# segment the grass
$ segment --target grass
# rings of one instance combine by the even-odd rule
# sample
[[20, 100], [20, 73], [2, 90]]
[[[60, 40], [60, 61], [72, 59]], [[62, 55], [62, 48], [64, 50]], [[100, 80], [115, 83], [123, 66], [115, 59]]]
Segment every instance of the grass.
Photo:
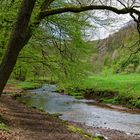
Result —
[[9, 132], [10, 131], [8, 127], [4, 122], [2, 116], [0, 114], [0, 130], [3, 130]]
[[116, 91], [120, 93], [125, 94], [125, 96], [129, 96], [130, 95], [136, 98], [139, 97], [140, 97], [140, 75], [138, 74], [133, 74], [125, 75], [121, 74], [117, 74], [115, 75], [105, 76], [101, 76], [97, 75], [89, 77], [89, 78], [84, 81], [83, 85], [79, 86], [83, 89], [87, 89], [85, 88], [92, 89], [90, 88], [97, 90], [101, 90]]
[[18, 83], [17, 87], [20, 88], [27, 90], [28, 89], [34, 89], [40, 87], [42, 85], [40, 83], [36, 82], [25, 81], [23, 82]]
[[39, 88], [42, 84], [40, 82], [30, 81], [19, 81], [11, 79], [8, 81], [8, 84], [12, 84], [16, 86], [18, 88], [25, 89], [25, 90]]
[[[83, 97], [85, 93], [85, 96], [89, 92], [94, 95], [96, 95], [92, 97], [95, 98], [95, 96], [98, 96], [99, 100], [108, 103], [117, 104], [121, 104], [131, 108], [140, 108], [140, 74], [116, 74], [114, 75], [110, 75], [106, 76], [100, 75], [94, 75], [89, 77], [80, 84], [78, 88], [80, 89], [79, 91], [74, 89], [76, 89], [76, 87], [71, 90], [67, 91], [72, 93], [70, 94], [72, 95], [82, 97], [83, 94]], [[113, 94], [113, 93], [115, 94], [111, 97], [110, 95], [106, 96], [108, 95], [106, 94]], [[97, 91], [97, 95], [96, 94]]]
[[8, 84], [12, 84], [16, 86], [18, 88], [25, 89], [26, 90], [31, 89], [35, 89], [40, 87], [44, 84], [55, 84], [54, 80], [53, 82], [52, 79], [49, 77], [38, 77], [37, 79], [33, 79], [32, 77], [28, 78], [27, 80], [23, 81], [16, 80], [12, 78], [8, 80]]
[[81, 135], [90, 140], [102, 140], [105, 138], [101, 136], [99, 137], [95, 137], [88, 133], [84, 131], [80, 128], [76, 127], [72, 125], [68, 125], [67, 128], [68, 126], [68, 130], [73, 131], [71, 132], [77, 133]]
[[0, 130], [3, 130], [8, 132], [10, 130], [8, 128], [4, 123], [0, 122]]

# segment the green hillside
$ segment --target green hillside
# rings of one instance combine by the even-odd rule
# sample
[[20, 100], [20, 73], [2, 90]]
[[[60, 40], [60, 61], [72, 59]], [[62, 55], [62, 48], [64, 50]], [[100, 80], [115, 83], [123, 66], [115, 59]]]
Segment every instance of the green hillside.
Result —
[[73, 87], [72, 85], [67, 86], [66, 91], [72, 95], [76, 96], [78, 98], [85, 98], [83, 97], [96, 99], [102, 102], [116, 104], [120, 104], [129, 107], [140, 108], [140, 73], [140, 56], [138, 51], [140, 46], [139, 41], [139, 36], [134, 24], [127, 25], [129, 26], [123, 28], [114, 34], [103, 40], [90, 42], [91, 45], [95, 51], [89, 58], [90, 62], [90, 69], [89, 76], [81, 81], [78, 86]]
[[140, 66], [139, 67], [140, 57], [138, 52], [139, 50], [139, 43], [140, 45], [139, 39], [139, 35], [137, 31], [136, 26], [135, 24], [130, 22], [129, 24], [121, 29], [117, 32], [111, 35], [107, 38], [100, 41], [99, 41], [98, 45], [94, 46], [97, 48], [97, 51], [95, 59], [93, 56], [93, 63], [94, 65], [94, 60], [96, 60], [96, 64], [94, 68], [96, 72], [102, 72], [107, 73], [107, 71], [113, 73], [129, 73], [138, 72], [139, 74], [139, 70]]

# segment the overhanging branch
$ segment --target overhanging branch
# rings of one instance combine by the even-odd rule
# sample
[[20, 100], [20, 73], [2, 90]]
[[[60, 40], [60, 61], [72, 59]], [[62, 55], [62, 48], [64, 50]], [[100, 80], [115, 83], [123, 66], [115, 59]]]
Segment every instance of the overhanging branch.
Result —
[[140, 15], [140, 11], [137, 10], [132, 8], [128, 8], [118, 9], [114, 7], [110, 6], [100, 5], [92, 5], [88, 6], [84, 6], [82, 7], [74, 6], [59, 8], [49, 9], [45, 11], [41, 11], [39, 15], [38, 20], [41, 20], [45, 18], [46, 17], [53, 15], [64, 13], [70, 12], [75, 13], [76, 13], [92, 10], [108, 10], [118, 14], [123, 14], [134, 13], [138, 15], [138, 16]]

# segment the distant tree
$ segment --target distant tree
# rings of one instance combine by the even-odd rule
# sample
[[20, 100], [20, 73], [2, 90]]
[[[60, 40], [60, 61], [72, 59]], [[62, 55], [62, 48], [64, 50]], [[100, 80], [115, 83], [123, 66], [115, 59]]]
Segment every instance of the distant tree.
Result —
[[[11, 4], [15, 4], [16, 1], [21, 2], [21, 6], [20, 6], [17, 18], [13, 28], [11, 32], [10, 38], [7, 44], [7, 48], [1, 63], [0, 68], [0, 94], [2, 94], [2, 92], [5, 86], [16, 63], [18, 56], [20, 52], [23, 48], [29, 41], [33, 34], [34, 30], [39, 27], [44, 19], [46, 19], [51, 16], [59, 14], [68, 13], [78, 13], [91, 10], [106, 10], [111, 11], [117, 14], [130, 14], [131, 16], [137, 24], [138, 31], [140, 32], [140, 12], [139, 7], [140, 9], [140, 4], [139, 0], [124, 0], [126, 1], [116, 0], [115, 2], [120, 3], [121, 7], [114, 6], [114, 2], [115, 1], [107, 0], [66, 0], [62, 2], [61, 0], [12, 0], [8, 0]], [[34, 16], [33, 17], [33, 12], [35, 12]], [[35, 7], [37, 6], [38, 8]]]

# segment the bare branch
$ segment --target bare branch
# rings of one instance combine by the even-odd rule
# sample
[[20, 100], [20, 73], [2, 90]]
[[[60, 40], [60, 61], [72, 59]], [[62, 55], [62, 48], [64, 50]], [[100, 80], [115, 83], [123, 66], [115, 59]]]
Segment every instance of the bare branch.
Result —
[[126, 8], [128, 7], [120, 0], [117, 0], [120, 4]]
[[140, 11], [137, 10], [132, 8], [128, 8], [118, 9], [114, 7], [110, 6], [100, 5], [91, 5], [89, 6], [84, 6], [82, 7], [74, 6], [59, 8], [50, 9], [45, 11], [41, 11], [39, 15], [38, 20], [41, 20], [45, 18], [46, 17], [53, 15], [64, 13], [70, 12], [77, 13], [86, 11], [91, 10], [108, 10], [118, 14], [123, 14], [134, 13], [138, 15], [140, 15]]

